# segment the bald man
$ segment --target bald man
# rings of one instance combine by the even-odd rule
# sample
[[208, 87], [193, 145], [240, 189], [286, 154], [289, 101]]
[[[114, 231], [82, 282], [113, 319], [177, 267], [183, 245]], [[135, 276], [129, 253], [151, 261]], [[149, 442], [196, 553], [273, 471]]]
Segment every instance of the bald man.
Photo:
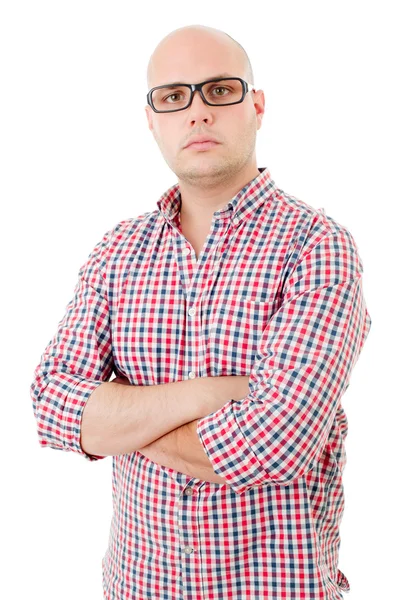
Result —
[[99, 241], [80, 270], [74, 295], [55, 335], [41, 357], [31, 388], [40, 445], [78, 453], [90, 462], [113, 456], [113, 513], [108, 548], [102, 560], [104, 598], [111, 599], [209, 600], [214, 599], [339, 599], [349, 588], [348, 578], [338, 568], [339, 528], [344, 506], [342, 478], [348, 422], [341, 401], [371, 325], [362, 289], [362, 262], [352, 234], [328, 215], [278, 188], [266, 167], [257, 167], [255, 147], [265, 108], [264, 93], [255, 88], [250, 62], [244, 48], [224, 32], [200, 25], [178, 28], [159, 43], [149, 60], [146, 114], [149, 127], [165, 160], [179, 180], [158, 199], [157, 209], [118, 223]]

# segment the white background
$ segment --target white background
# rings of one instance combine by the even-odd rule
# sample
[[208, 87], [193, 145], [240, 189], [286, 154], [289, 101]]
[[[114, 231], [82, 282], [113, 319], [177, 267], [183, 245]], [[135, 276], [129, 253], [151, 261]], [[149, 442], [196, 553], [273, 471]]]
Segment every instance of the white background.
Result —
[[1, 499], [2, 597], [53, 600], [102, 598], [101, 560], [106, 551], [111, 517], [111, 457], [91, 464], [79, 455], [39, 447], [29, 388], [40, 356], [56, 329], [74, 289], [79, 268], [105, 232], [121, 220], [155, 209], [159, 195], [176, 182], [149, 130], [145, 116], [147, 60], [158, 42], [173, 29], [190, 24], [208, 25], [226, 31], [246, 48], [253, 66], [256, 88], [265, 91], [266, 111], [257, 141], [258, 166], [268, 166], [278, 187], [332, 216], [352, 232], [364, 264], [364, 292], [373, 325], [342, 402], [349, 421], [344, 481], [346, 498], [339, 566], [351, 583], [350, 600], [398, 598], [399, 496], [396, 492], [399, 472], [398, 431], [399, 249], [399, 156], [398, 29], [393, 2], [246, 2], [238, 6], [224, 1], [145, 3], [77, 0], [24, 2], [12, 0], [2, 3], [0, 17], [0, 101], [1, 201], [2, 433], [1, 437], [2, 489]]

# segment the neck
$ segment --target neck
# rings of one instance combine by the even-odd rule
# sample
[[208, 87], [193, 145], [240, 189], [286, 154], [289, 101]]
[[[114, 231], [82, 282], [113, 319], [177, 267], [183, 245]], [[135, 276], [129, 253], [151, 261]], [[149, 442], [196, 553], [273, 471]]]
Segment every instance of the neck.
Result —
[[256, 165], [252, 164], [244, 171], [240, 171], [234, 176], [229, 176], [228, 180], [223, 180], [212, 186], [200, 186], [187, 181], [179, 181], [179, 185], [181, 197], [181, 207], [180, 211], [181, 217], [188, 221], [199, 221], [211, 220], [213, 213], [222, 208], [248, 183], [258, 176], [260, 173]]

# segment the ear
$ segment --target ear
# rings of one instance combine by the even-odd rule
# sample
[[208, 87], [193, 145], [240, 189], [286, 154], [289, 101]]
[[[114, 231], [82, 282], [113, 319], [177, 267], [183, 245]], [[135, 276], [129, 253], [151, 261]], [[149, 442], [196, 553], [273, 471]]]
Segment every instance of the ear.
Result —
[[154, 130], [153, 129], [153, 116], [152, 114], [153, 112], [150, 106], [146, 104], [145, 109], [146, 115], [150, 131]]
[[262, 121], [265, 111], [265, 98], [263, 90], [256, 90], [253, 95], [253, 100], [256, 114], [257, 122], [257, 129], [261, 129]]

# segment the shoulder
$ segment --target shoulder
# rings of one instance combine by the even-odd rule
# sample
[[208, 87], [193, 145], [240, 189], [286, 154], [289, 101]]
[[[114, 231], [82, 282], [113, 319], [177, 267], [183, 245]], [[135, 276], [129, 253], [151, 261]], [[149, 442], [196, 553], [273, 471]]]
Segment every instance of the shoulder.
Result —
[[313, 262], [321, 267], [325, 264], [326, 269], [331, 268], [345, 272], [341, 275], [352, 276], [363, 272], [363, 266], [358, 247], [353, 235], [348, 227], [327, 213], [324, 207], [318, 208], [277, 188], [275, 195], [276, 210], [280, 212], [279, 223], [283, 221], [291, 233], [291, 241], [288, 259], [288, 266], [289, 270], [299, 265]]
[[358, 252], [357, 244], [349, 228], [327, 213], [324, 207], [317, 208], [304, 201], [279, 189], [275, 193], [276, 200], [280, 205], [292, 227], [297, 227], [298, 237], [304, 251], [310, 250], [317, 245], [324, 242], [328, 243], [333, 242], [349, 251]]
[[103, 237], [96, 246], [99, 261], [109, 261], [114, 255], [119, 255], [124, 248], [136, 246], [141, 243], [141, 240], [145, 239], [149, 232], [149, 230], [153, 228], [159, 217], [159, 210], [145, 212], [138, 216], [122, 220], [117, 223], [104, 233]]

